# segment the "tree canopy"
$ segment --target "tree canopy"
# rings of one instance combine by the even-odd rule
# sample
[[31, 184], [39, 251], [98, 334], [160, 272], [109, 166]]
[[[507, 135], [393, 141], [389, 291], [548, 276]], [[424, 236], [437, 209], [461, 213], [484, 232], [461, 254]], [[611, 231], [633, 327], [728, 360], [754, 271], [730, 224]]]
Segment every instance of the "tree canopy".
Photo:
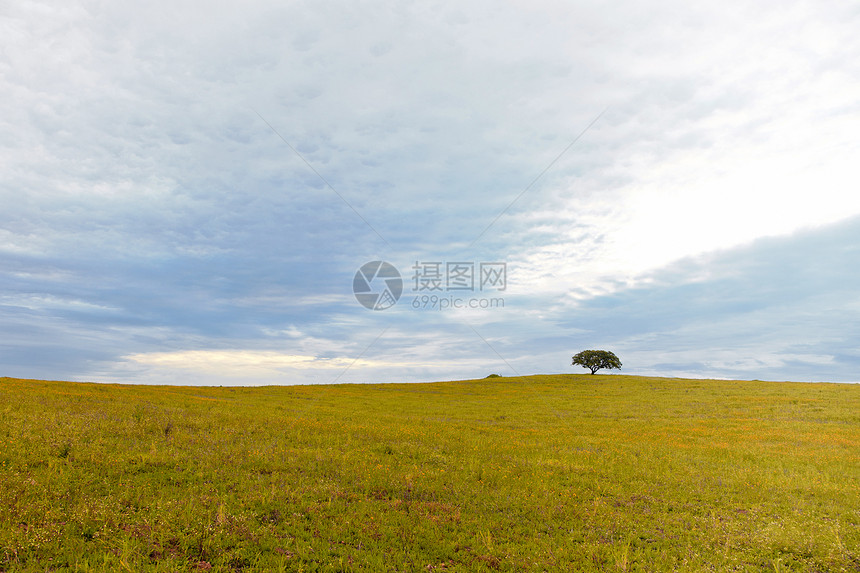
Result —
[[584, 350], [573, 356], [572, 364], [582, 366], [591, 370], [591, 374], [595, 374], [598, 369], [620, 369], [622, 365], [618, 357], [612, 351], [598, 350]]

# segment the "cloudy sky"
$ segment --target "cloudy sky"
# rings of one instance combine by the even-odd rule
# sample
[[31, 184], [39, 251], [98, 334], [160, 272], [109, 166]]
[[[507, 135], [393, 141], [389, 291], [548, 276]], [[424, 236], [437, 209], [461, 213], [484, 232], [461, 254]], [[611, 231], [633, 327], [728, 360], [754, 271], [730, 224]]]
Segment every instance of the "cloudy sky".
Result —
[[[855, 1], [739, 1], [697, 5], [674, 0], [485, 2], [156, 1], [141, 3], [68, 0], [0, 2], [0, 376], [168, 384], [269, 384], [414, 381], [585, 371], [570, 364], [572, 353], [592, 347], [613, 350], [632, 374], [784, 380], [860, 381], [860, 6]], [[402, 274], [402, 295], [390, 309], [368, 310], [353, 295], [357, 269], [376, 259], [389, 262]], [[481, 281], [481, 263], [505, 263], [505, 282]], [[387, 283], [374, 277], [370, 294], [382, 292]], [[455, 289], [468, 277], [475, 290]]]

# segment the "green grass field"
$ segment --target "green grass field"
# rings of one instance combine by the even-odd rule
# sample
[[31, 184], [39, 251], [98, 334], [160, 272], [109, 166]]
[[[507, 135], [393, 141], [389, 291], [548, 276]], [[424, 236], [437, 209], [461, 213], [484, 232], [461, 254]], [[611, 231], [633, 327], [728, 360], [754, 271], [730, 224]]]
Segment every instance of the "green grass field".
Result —
[[589, 374], [538, 376], [424, 384], [347, 385], [240, 388], [128, 386], [0, 379], [0, 571], [860, 571], [860, 385], [689, 380]]

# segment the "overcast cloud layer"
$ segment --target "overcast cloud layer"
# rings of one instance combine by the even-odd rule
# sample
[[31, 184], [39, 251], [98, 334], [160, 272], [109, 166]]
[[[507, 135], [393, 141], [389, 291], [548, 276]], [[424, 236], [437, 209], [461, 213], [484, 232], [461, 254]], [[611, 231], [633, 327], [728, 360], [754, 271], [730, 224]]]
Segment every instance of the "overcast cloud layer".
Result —
[[[625, 364], [622, 372], [671, 376], [860, 381], [860, 139], [860, 7], [854, 2], [727, 2], [703, 7], [681, 2], [367, 2], [152, 2], [144, 4], [72, 2], [0, 2], [0, 376], [172, 384], [274, 384], [427, 380], [573, 371], [569, 356], [587, 347], [614, 350]], [[418, 262], [506, 262], [507, 288], [465, 293], [414, 291], [413, 266]], [[373, 259], [392, 262], [404, 276], [404, 295], [392, 309], [367, 311], [352, 294], [355, 270]], [[503, 299], [504, 308], [415, 309], [430, 294]]]

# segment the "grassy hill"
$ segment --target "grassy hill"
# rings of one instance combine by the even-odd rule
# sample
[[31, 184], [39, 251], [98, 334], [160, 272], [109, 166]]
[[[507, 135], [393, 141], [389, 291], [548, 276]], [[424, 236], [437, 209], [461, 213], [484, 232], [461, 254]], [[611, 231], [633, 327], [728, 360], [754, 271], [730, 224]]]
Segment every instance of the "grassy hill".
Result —
[[347, 385], [240, 388], [124, 386], [0, 378], [0, 571], [820, 571], [860, 571], [860, 385], [694, 380], [588, 374], [537, 376], [423, 384]]

